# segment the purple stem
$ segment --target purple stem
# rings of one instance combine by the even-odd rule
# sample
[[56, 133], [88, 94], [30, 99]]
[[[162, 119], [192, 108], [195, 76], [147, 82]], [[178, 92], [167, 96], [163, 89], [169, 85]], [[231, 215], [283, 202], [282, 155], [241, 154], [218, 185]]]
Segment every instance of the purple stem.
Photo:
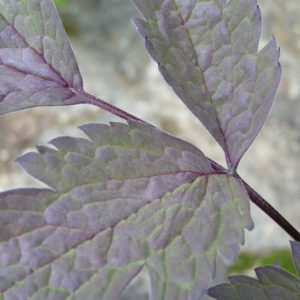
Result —
[[295, 227], [292, 226], [277, 210], [273, 207], [259, 194], [247, 183], [241, 178], [238, 176], [243, 182], [245, 187], [252, 202], [256, 205], [261, 209], [271, 218], [284, 230], [296, 241], [300, 241], [300, 234]]
[[[295, 240], [300, 242], [300, 233], [274, 208], [260, 195], [246, 182], [236, 173], [232, 175], [241, 180], [243, 183], [248, 193], [250, 200], [261, 209], [272, 219], [284, 230]], [[94, 96], [89, 94], [83, 90], [76, 90], [75, 93], [82, 96], [86, 102], [97, 106], [113, 114], [118, 116], [127, 121], [132, 120], [139, 121], [147, 124], [153, 126], [144, 121], [104, 101]], [[213, 169], [219, 173], [228, 173], [228, 170], [227, 170], [212, 160], [210, 160]]]
[[74, 90], [74, 91], [77, 95], [82, 96], [84, 101], [87, 103], [97, 106], [127, 121], [132, 120], [139, 121], [144, 123], [146, 122], [142, 120], [108, 103], [90, 94], [83, 90]]

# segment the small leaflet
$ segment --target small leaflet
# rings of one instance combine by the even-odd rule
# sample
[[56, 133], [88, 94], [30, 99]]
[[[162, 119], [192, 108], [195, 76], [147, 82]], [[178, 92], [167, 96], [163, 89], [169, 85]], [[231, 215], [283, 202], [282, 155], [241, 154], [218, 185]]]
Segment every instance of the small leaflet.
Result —
[[279, 52], [274, 38], [258, 53], [258, 48], [261, 32], [261, 14], [256, 0], [210, 0], [206, 1], [194, 0], [133, 0], [144, 18], [135, 18], [134, 22], [141, 35], [145, 38], [146, 48], [153, 59], [158, 63], [159, 69], [167, 82], [186, 105], [204, 125], [214, 137], [224, 150], [229, 170], [235, 170], [241, 158], [252, 143], [261, 129], [271, 108], [281, 76], [281, 68], [279, 64]]
[[81, 75], [72, 49], [54, 4], [52, 0], [17, 0], [3, 1], [0, 1], [0, 115], [19, 110], [31, 107], [40, 106], [52, 106], [76, 104], [84, 102], [82, 97], [78, 96], [76, 90], [81, 90], [83, 86]]

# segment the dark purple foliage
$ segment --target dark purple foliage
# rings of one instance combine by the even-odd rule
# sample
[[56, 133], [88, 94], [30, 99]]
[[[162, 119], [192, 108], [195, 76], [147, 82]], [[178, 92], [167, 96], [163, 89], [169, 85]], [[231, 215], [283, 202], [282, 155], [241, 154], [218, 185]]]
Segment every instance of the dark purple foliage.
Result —
[[[218, 300], [264, 300], [298, 300], [300, 293], [300, 279], [296, 277], [276, 266], [267, 266], [265, 267], [260, 267], [255, 270], [258, 280], [245, 276], [234, 276], [229, 278], [229, 283], [219, 285], [208, 290], [208, 294]], [[300, 273], [299, 263], [300, 259], [300, 242], [291, 242], [295, 265], [299, 275]]]

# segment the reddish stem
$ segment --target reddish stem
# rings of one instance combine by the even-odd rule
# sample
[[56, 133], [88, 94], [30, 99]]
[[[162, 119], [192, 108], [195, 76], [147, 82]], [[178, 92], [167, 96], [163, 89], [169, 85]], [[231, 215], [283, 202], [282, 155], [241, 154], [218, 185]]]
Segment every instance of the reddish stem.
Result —
[[146, 122], [116, 107], [90, 94], [83, 90], [74, 90], [74, 92], [78, 95], [83, 97], [83, 100], [87, 103], [97, 106], [127, 121], [132, 120], [139, 121], [144, 123]]
[[284, 230], [296, 241], [300, 241], [300, 234], [295, 227], [290, 224], [276, 209], [272, 206], [259, 194], [247, 183], [241, 178], [238, 176], [243, 182], [245, 187], [252, 202], [261, 209], [271, 218]]

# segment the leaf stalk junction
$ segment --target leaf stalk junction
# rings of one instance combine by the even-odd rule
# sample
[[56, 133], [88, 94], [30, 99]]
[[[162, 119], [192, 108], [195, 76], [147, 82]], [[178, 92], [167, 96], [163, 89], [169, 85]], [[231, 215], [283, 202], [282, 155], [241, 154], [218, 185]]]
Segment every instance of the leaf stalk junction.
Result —
[[[213, 160], [209, 159], [210, 162], [214, 170], [218, 173], [225, 173], [232, 174], [236, 178], [242, 181], [251, 201], [262, 210], [275, 222], [291, 237], [296, 241], [300, 241], [300, 232], [282, 215], [257, 192], [243, 179], [239, 176], [237, 172], [233, 172], [228, 170], [221, 166]], [[132, 120], [141, 122], [151, 126], [154, 126], [137, 117], [126, 112], [121, 109], [102, 100], [88, 93], [83, 90], [79, 91], [77, 89], [76, 93], [79, 95], [84, 97], [88, 103], [92, 104], [101, 108], [127, 121]]]

